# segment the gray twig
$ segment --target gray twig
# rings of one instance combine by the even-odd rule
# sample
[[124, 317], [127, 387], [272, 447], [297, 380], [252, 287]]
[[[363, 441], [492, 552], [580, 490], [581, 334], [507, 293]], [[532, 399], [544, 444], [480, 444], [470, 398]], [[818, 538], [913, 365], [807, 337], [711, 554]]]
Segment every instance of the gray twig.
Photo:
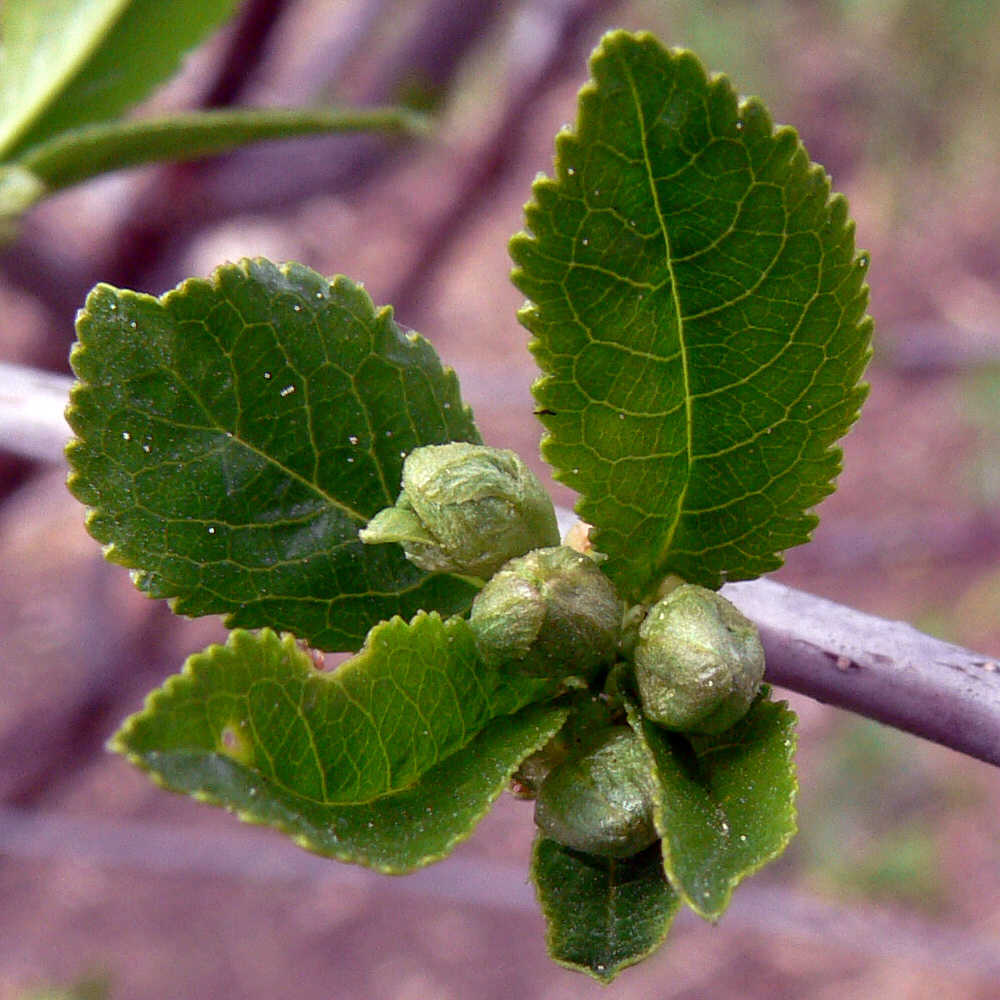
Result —
[[24, 458], [49, 462], [60, 462], [70, 431], [63, 415], [72, 379], [37, 369], [0, 362], [0, 449]]
[[759, 626], [766, 655], [767, 681], [911, 733], [992, 764], [1000, 764], [1000, 664], [993, 659], [925, 634], [908, 624], [879, 618], [765, 579], [727, 585], [723, 594]]

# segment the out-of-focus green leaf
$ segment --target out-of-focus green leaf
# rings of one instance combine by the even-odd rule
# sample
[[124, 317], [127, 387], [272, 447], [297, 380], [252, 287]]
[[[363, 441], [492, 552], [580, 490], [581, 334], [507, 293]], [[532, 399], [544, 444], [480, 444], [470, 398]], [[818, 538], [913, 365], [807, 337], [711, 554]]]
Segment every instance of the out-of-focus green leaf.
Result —
[[466, 621], [420, 615], [410, 625], [398, 619], [376, 627], [363, 651], [333, 672], [319, 671], [291, 636], [233, 631], [226, 646], [215, 646], [188, 659], [185, 669], [148, 698], [145, 710], [127, 720], [110, 745], [168, 787], [229, 808], [248, 821], [277, 826], [312, 851], [398, 873], [442, 857], [472, 830], [523, 758], [543, 745], [565, 721], [567, 709], [556, 704], [517, 710], [545, 692], [538, 680], [510, 680], [483, 667]]
[[654, 816], [662, 841], [664, 866], [668, 879], [689, 906], [706, 919], [717, 921], [728, 905], [734, 888], [745, 878], [781, 854], [796, 831], [795, 795], [798, 789], [793, 760], [795, 716], [784, 702], [770, 702], [765, 688], [744, 719], [718, 737], [684, 736], [666, 731], [641, 717], [633, 706], [629, 720], [652, 754], [655, 783]]
[[577, 125], [557, 136], [555, 178], [537, 180], [525, 216], [530, 233], [513, 240], [514, 282], [531, 300], [519, 317], [534, 335], [531, 347], [544, 374], [534, 389], [547, 434], [542, 451], [560, 480], [582, 493], [577, 512], [597, 528], [596, 546], [610, 557], [602, 566], [629, 600], [646, 597], [668, 573], [715, 589], [723, 579], [748, 579], [780, 566], [782, 550], [807, 540], [817, 519], [808, 511], [832, 490], [841, 455], [834, 445], [856, 418], [867, 387], [858, 383], [869, 356], [870, 322], [865, 316], [867, 257], [854, 251], [853, 225], [822, 168], [812, 165], [792, 128], [775, 128], [765, 107], [755, 98], [740, 103], [725, 77], [709, 77], [691, 52], [665, 50], [651, 35], [607, 34], [591, 63], [593, 79], [581, 92]]
[[191, 279], [160, 299], [99, 285], [78, 318], [78, 337], [71, 359], [79, 379], [67, 415], [77, 437], [69, 446], [70, 488], [91, 510], [87, 525], [111, 560], [133, 568], [136, 585], [152, 597], [173, 599], [174, 610], [185, 615], [225, 614], [229, 625], [285, 629], [325, 650], [356, 650], [376, 621], [425, 609], [449, 614], [467, 609], [476, 587], [450, 574], [429, 575], [406, 560], [400, 546], [365, 546], [356, 535], [375, 513], [396, 501], [404, 455], [419, 445], [481, 440], [470, 412], [460, 399], [457, 381], [422, 337], [401, 332], [388, 309], [376, 309], [362, 288], [341, 277], [328, 281], [302, 265], [277, 266], [257, 259], [221, 267], [210, 281]]
[[19, 162], [45, 183], [49, 193], [104, 173], [165, 160], [197, 160], [256, 142], [319, 134], [367, 131], [413, 135], [426, 129], [426, 119], [409, 111], [394, 109], [367, 109], [359, 112], [334, 109], [292, 109], [247, 108], [232, 110], [204, 111], [159, 118], [131, 120], [86, 127], [63, 133], [25, 154]]
[[164, 0], [6, 0], [0, 7], [0, 159], [7, 160], [67, 130], [117, 117], [178, 69], [182, 56], [231, 16], [236, 0], [199, 0], [195, 3]]
[[658, 844], [627, 859], [606, 859], [573, 851], [545, 837], [537, 838], [532, 859], [531, 877], [547, 922], [547, 940], [550, 957], [564, 966], [583, 972], [603, 983], [609, 983], [622, 969], [642, 961], [663, 942], [681, 901], [665, 876]]
[[47, 189], [41, 179], [29, 171], [17, 165], [0, 166], [0, 246], [16, 238], [18, 230], [17, 219], [47, 194]]

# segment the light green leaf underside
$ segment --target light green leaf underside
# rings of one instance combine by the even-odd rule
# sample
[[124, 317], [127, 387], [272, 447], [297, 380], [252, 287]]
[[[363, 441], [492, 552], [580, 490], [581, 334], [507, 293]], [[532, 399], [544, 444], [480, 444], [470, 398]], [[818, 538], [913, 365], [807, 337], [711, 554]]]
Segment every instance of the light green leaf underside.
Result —
[[539, 684], [501, 689], [479, 662], [466, 622], [421, 615], [410, 626], [398, 619], [376, 628], [366, 649], [333, 672], [319, 672], [291, 637], [234, 631], [226, 646], [215, 646], [189, 659], [184, 670], [151, 695], [144, 710], [127, 720], [110, 744], [167, 787], [231, 809], [248, 821], [279, 827], [311, 851], [393, 872], [405, 871], [441, 857], [472, 830], [522, 759], [549, 739], [564, 722], [568, 710], [555, 704], [516, 710], [529, 701]]
[[587, 974], [606, 984], [625, 968], [643, 960], [663, 942], [681, 902], [665, 877], [659, 849], [656, 845], [631, 858], [615, 860], [581, 854], [544, 837], [537, 838], [533, 852], [531, 875], [547, 924], [547, 942], [550, 956], [562, 965]]
[[425, 119], [406, 110], [382, 109], [351, 111], [336, 109], [243, 109], [195, 112], [161, 118], [132, 120], [66, 131], [22, 156], [19, 164], [45, 183], [47, 194], [109, 171], [125, 169], [165, 160], [195, 160], [261, 141], [330, 133], [369, 131], [406, 134], [420, 132], [425, 126]]
[[16, 238], [18, 232], [17, 219], [46, 196], [48, 190], [40, 178], [18, 165], [0, 165], [0, 246]]
[[70, 489], [89, 508], [88, 529], [106, 548], [108, 558], [134, 569], [136, 585], [154, 598], [172, 598], [178, 614], [225, 614], [231, 626], [268, 626], [292, 632], [321, 650], [357, 650], [372, 624], [399, 614], [408, 619], [420, 609], [459, 612], [469, 607], [475, 588], [454, 576], [426, 574], [407, 561], [400, 546], [364, 546], [356, 534], [376, 512], [396, 501], [404, 455], [419, 445], [481, 440], [470, 412], [461, 402], [456, 378], [422, 337], [401, 332], [388, 309], [376, 309], [364, 291], [343, 277], [328, 280], [300, 265], [253, 260], [220, 268], [210, 281], [191, 279], [160, 299], [98, 285], [80, 314], [71, 362], [79, 379], [66, 415], [77, 437], [69, 446]]
[[115, 118], [145, 96], [178, 68], [182, 56], [232, 15], [235, 0], [200, 0], [196, 3], [173, 3], [162, 0], [9, 0], [0, 6], [0, 38], [4, 50], [0, 65], [0, 158], [9, 159], [67, 130]]
[[841, 461], [834, 443], [855, 420], [867, 387], [858, 383], [869, 356], [870, 322], [865, 316], [867, 257], [857, 254], [845, 204], [820, 167], [811, 164], [793, 129], [775, 128], [764, 106], [753, 98], [740, 104], [725, 77], [710, 78], [688, 51], [667, 52], [652, 36], [618, 31], [607, 35], [591, 61], [593, 81], [581, 90], [577, 126], [557, 135], [555, 178], [537, 180], [525, 215], [529, 232], [513, 239], [514, 282], [531, 300], [519, 317], [533, 334], [532, 348], [543, 374], [534, 391], [547, 432], [542, 451], [560, 479], [582, 494], [577, 512], [597, 528], [596, 545], [610, 557], [603, 567], [631, 600], [647, 595], [667, 573], [714, 588], [724, 579], [750, 578], [780, 566], [782, 550], [807, 540], [816, 520], [808, 511], [830, 491]]
[[691, 908], [708, 920], [716, 921], [728, 906], [733, 890], [742, 880], [781, 854], [796, 831], [795, 799], [798, 787], [794, 768], [795, 716], [784, 702], [769, 702], [766, 688], [743, 720], [719, 737], [687, 737], [667, 732], [630, 710], [630, 723], [646, 744], [654, 763], [654, 775], [658, 788], [654, 812], [662, 841], [664, 869], [671, 883]]

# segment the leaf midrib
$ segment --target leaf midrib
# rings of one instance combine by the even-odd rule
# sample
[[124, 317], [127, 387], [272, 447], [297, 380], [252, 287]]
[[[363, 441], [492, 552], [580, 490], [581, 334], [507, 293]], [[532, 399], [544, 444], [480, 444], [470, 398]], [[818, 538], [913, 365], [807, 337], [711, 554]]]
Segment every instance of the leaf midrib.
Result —
[[[686, 473], [676, 504], [673, 518], [666, 537], [660, 547], [656, 561], [656, 567], [664, 565], [671, 549], [686, 498], [691, 477], [693, 446], [692, 430], [693, 422], [688, 351], [684, 336], [683, 317], [678, 291], [678, 285], [673, 265], [670, 235], [664, 216], [653, 172], [648, 143], [648, 130], [634, 76], [626, 61], [624, 70], [635, 107], [637, 124], [640, 132], [646, 176], [661, 233], [664, 241], [666, 266], [671, 285], [671, 295], [677, 319], [678, 339], [683, 385], [685, 416], [685, 443]], [[655, 581], [642, 581], [644, 587]], [[676, 80], [672, 85], [676, 90]]]
[[[618, 859], [612, 857], [609, 862], [609, 882], [608, 909], [606, 923], [606, 940], [616, 939], [619, 921], [615, 909], [615, 903], [619, 888], [617, 879], [618, 867]], [[607, 956], [610, 952], [606, 954], [604, 963], [606, 967], [611, 964]]]

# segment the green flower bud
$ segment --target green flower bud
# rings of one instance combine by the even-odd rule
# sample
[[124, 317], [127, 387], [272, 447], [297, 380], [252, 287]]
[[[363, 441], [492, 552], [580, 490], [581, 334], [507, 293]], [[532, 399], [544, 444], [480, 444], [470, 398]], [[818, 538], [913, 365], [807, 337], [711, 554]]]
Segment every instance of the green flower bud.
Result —
[[647, 717], [665, 729], [717, 736], [744, 717], [758, 692], [765, 671], [764, 653], [756, 627], [721, 595], [697, 585], [682, 584], [652, 607], [641, 625], [634, 651], [635, 675], [643, 710]]
[[405, 458], [402, 475], [402, 490], [394, 506], [379, 512], [359, 534], [362, 541], [369, 544], [400, 542], [408, 558], [421, 568], [433, 572], [448, 572], [488, 579], [505, 561], [539, 547], [559, 543], [559, 534], [552, 500], [538, 479], [513, 451], [463, 443], [418, 447]]
[[591, 559], [563, 545], [538, 549], [506, 563], [481, 590], [474, 601], [470, 621], [480, 651], [488, 665], [496, 669], [523, 675], [548, 677], [581, 676], [589, 679], [613, 660], [618, 650], [623, 606], [612, 584]]
[[659, 839], [654, 823], [649, 763], [637, 736], [628, 726], [610, 728], [583, 753], [571, 757], [551, 770], [538, 791], [535, 808], [535, 822], [544, 835], [571, 849], [602, 857], [623, 858], [635, 855]]

